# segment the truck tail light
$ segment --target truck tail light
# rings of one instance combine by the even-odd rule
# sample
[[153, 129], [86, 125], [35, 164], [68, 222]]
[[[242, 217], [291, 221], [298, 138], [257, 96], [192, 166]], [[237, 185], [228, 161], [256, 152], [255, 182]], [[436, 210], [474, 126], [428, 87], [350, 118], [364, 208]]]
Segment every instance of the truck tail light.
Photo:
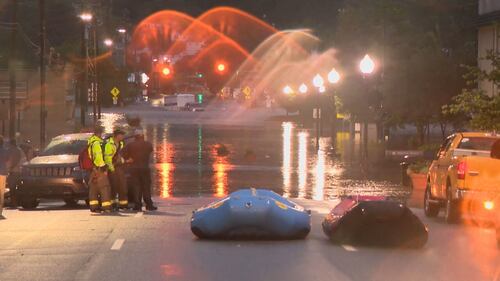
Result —
[[491, 211], [495, 208], [495, 205], [493, 201], [484, 201], [483, 204], [483, 206], [486, 210]]
[[464, 180], [467, 170], [467, 166], [466, 162], [459, 162], [457, 166], [457, 178], [460, 180]]

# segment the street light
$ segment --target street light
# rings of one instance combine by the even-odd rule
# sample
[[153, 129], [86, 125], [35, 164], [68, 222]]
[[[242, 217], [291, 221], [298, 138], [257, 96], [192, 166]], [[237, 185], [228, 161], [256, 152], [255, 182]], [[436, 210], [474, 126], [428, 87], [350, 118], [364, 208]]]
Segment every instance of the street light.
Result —
[[367, 53], [361, 61], [359, 66], [362, 73], [365, 74], [370, 74], [374, 71], [375, 67], [375, 64], [368, 54]]
[[89, 22], [93, 19], [93, 15], [91, 13], [85, 12], [79, 15], [79, 16], [81, 20], [85, 22]]
[[313, 84], [317, 89], [318, 87], [316, 110], [316, 115], [315, 113], [316, 121], [316, 150], [319, 150], [320, 128], [320, 119], [321, 115], [320, 104], [320, 93], [324, 93], [325, 89], [324, 85], [324, 81], [323, 77], [319, 74], [315, 74], [317, 75], [313, 78]]
[[[335, 89], [333, 89], [332, 92], [333, 99], [332, 104], [332, 114], [331, 121], [332, 119], [331, 126], [332, 145], [334, 149], [336, 146], [336, 137], [337, 131], [336, 127], [337, 115], [337, 110], [335, 102]], [[329, 72], [328, 77], [328, 79], [330, 83], [335, 85], [336, 84], [340, 81], [341, 77], [341, 76], [335, 68], [334, 68]]]
[[283, 88], [283, 92], [285, 95], [289, 95], [293, 93], [293, 89], [289, 86], [288, 85]]
[[[89, 90], [89, 82], [88, 84], [89, 76], [88, 70], [89, 64], [89, 58], [88, 54], [90, 25], [91, 25], [93, 19], [93, 15], [89, 12], [84, 12], [79, 15], [79, 17], [83, 23], [83, 27], [84, 29], [82, 35], [83, 35], [82, 40], [82, 53], [85, 58], [84, 74], [82, 78], [82, 83], [80, 89], [80, 123], [83, 128], [85, 125], [88, 100]], [[96, 122], [97, 116], [96, 111], [96, 107], [95, 98], [93, 95], [92, 99], [94, 104], [93, 106], [94, 110], [94, 122]]]
[[[368, 54], [366, 54], [359, 64], [360, 70], [363, 74], [363, 81], [365, 77], [365, 76], [370, 74], [373, 73], [373, 72], [375, 68], [375, 64]], [[363, 128], [363, 143], [364, 143], [362, 153], [364, 158], [368, 158], [368, 124], [369, 123], [365, 122]], [[365, 81], [365, 86], [367, 89], [366, 83]]]
[[303, 94], [306, 94], [308, 90], [308, 88], [306, 84], [302, 83], [299, 87], [299, 92]]
[[324, 81], [323, 77], [319, 74], [317, 74], [313, 79], [313, 85], [318, 88], [322, 87], [324, 85]]
[[332, 84], [336, 84], [340, 81], [341, 77], [339, 73], [337, 72], [335, 68], [334, 68], [329, 72], [328, 77], [328, 81]]
[[104, 40], [104, 44], [105, 46], [110, 47], [113, 45], [113, 41], [110, 39], [108, 38]]

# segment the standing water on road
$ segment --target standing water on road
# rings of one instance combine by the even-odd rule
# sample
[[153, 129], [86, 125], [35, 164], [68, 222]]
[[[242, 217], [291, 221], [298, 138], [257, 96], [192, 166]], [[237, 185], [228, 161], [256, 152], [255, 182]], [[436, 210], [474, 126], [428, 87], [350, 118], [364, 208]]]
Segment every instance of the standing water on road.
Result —
[[213, 196], [222, 197], [242, 187], [263, 187], [271, 189], [287, 197], [320, 200], [327, 200], [349, 195], [382, 195], [404, 199], [410, 192], [398, 184], [399, 176], [397, 168], [377, 167], [366, 168], [350, 160], [353, 149], [349, 144], [349, 137], [339, 133], [337, 142], [338, 150], [337, 154], [331, 150], [330, 138], [321, 138], [320, 150], [316, 152], [313, 134], [290, 123], [262, 126], [191, 125], [169, 124], [149, 124], [145, 126], [147, 139], [153, 143], [154, 151], [153, 187], [157, 194], [162, 198], [185, 196]]

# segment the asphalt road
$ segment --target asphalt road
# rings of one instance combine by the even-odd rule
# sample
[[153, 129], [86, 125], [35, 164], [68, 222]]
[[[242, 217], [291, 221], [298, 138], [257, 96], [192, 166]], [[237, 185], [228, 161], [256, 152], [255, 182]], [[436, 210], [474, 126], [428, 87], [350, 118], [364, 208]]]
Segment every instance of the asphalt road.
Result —
[[[65, 209], [50, 203], [35, 211], [3, 210], [7, 220], [0, 220], [0, 281], [17, 280], [107, 280], [111, 281], [188, 280], [236, 280], [240, 281], [273, 280], [299, 281], [308, 280], [418, 280], [500, 280], [500, 252], [497, 248], [492, 228], [466, 225], [446, 225], [442, 219], [424, 220], [430, 231], [430, 238], [426, 247], [419, 250], [409, 250], [385, 248], [365, 248], [347, 245], [339, 246], [331, 244], [322, 233], [320, 223], [332, 203], [298, 200], [303, 206], [313, 209], [313, 230], [306, 240], [292, 241], [199, 241], [191, 233], [189, 227], [190, 211], [212, 200], [209, 198], [183, 198], [175, 199], [156, 200], [160, 208], [158, 212], [130, 213], [112, 216], [92, 215], [85, 209]], [[415, 210], [419, 216], [423, 217], [421, 210]]]

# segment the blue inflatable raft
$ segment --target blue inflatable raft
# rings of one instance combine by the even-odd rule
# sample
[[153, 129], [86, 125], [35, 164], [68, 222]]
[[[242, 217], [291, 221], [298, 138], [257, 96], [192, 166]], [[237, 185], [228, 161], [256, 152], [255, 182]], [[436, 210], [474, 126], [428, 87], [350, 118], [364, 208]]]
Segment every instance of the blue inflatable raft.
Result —
[[239, 239], [243, 238], [256, 239], [260, 238], [271, 239], [301, 239], [306, 237], [310, 231], [311, 227], [311, 212], [271, 191], [263, 189], [242, 189], [231, 194], [227, 197], [194, 211], [191, 221], [191, 229], [194, 235], [200, 238], [213, 239]]

